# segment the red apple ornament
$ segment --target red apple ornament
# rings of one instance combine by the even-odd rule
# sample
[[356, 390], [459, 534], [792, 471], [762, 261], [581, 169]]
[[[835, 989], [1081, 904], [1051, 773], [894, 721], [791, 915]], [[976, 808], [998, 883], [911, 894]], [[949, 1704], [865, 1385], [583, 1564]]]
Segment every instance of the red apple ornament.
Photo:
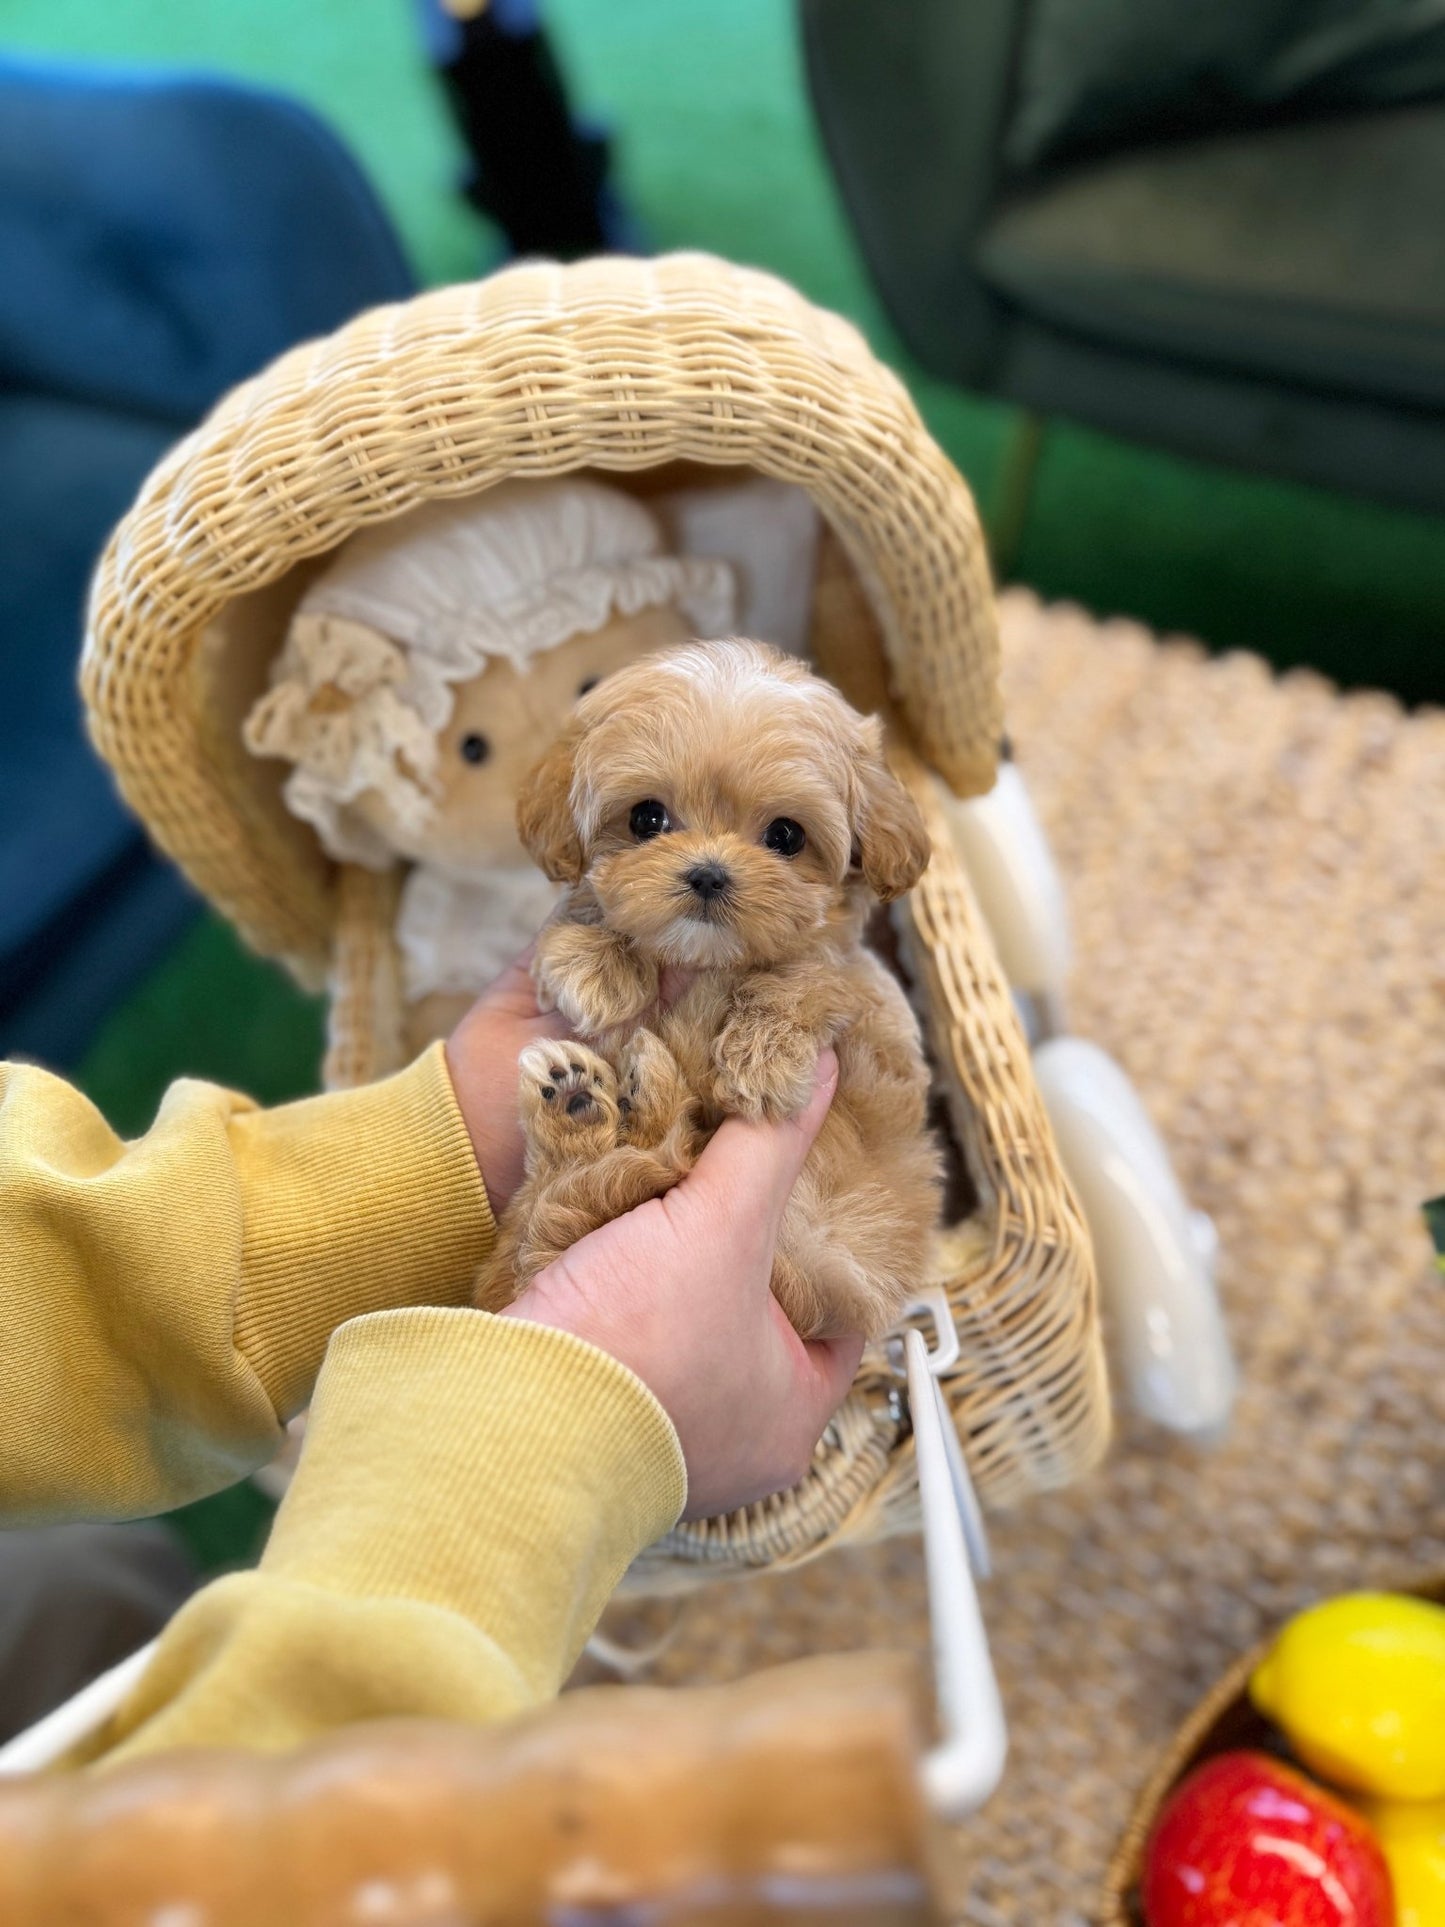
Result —
[[1146, 1850], [1141, 1896], [1147, 1927], [1393, 1927], [1396, 1912], [1384, 1855], [1363, 1819], [1291, 1768], [1259, 1752], [1236, 1751], [1216, 1756], [1188, 1776], [1171, 1795], [1161, 1813]]

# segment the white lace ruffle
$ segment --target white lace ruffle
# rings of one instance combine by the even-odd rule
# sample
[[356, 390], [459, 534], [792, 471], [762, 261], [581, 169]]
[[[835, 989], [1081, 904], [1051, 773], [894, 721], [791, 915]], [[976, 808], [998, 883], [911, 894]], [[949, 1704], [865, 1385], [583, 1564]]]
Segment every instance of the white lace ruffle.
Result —
[[396, 854], [382, 837], [348, 807], [366, 789], [384, 794], [398, 822], [414, 835], [422, 830], [431, 812], [430, 782], [438, 761], [437, 736], [450, 714], [453, 696], [434, 668], [370, 629], [342, 621], [317, 620], [293, 625], [273, 673], [273, 687], [252, 707], [242, 737], [253, 753], [284, 758], [294, 765], [282, 790], [291, 811], [314, 826], [332, 856], [382, 870]]
[[658, 521], [634, 498], [589, 480], [510, 483], [463, 501], [431, 503], [354, 537], [302, 599], [272, 674], [272, 686], [248, 715], [242, 735], [251, 751], [293, 763], [283, 791], [291, 812], [313, 825], [330, 855], [377, 869], [387, 868], [396, 851], [350, 807], [364, 791], [377, 791], [412, 843], [422, 836], [431, 814], [438, 734], [452, 715], [454, 684], [469, 680], [499, 657], [523, 670], [534, 656], [620, 616], [670, 602], [681, 609], [699, 636], [720, 636], [732, 628], [733, 572], [721, 559], [661, 555]]
[[662, 603], [675, 602], [704, 635], [722, 634], [733, 618], [732, 577], [726, 562], [665, 555], [658, 520], [632, 495], [586, 478], [508, 482], [474, 497], [430, 503], [354, 537], [303, 598], [299, 612], [338, 615], [370, 626], [438, 663], [447, 682], [466, 679], [496, 656], [522, 668], [537, 654], [605, 623], [614, 612], [626, 615]]
[[577, 569], [552, 578], [541, 589], [529, 589], [483, 607], [411, 609], [341, 585], [311, 598], [310, 612], [340, 615], [355, 622], [372, 624], [435, 659], [445, 683], [467, 680], [493, 658], [509, 660], [520, 670], [539, 654], [580, 634], [600, 629], [614, 614], [629, 615], [668, 602], [678, 606], [699, 636], [720, 636], [730, 627], [733, 602], [731, 572], [727, 563], [709, 558], [650, 557], [626, 563]]

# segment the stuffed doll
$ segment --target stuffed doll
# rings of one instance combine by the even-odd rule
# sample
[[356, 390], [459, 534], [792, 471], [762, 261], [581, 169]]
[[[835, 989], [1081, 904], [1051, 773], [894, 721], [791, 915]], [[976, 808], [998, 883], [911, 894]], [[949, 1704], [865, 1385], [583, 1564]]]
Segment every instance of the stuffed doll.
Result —
[[515, 802], [525, 776], [558, 733], [576, 700], [610, 672], [664, 645], [727, 633], [734, 615], [733, 571], [721, 559], [668, 555], [658, 518], [621, 489], [575, 479], [506, 483], [479, 496], [427, 505], [354, 537], [306, 591], [293, 617], [267, 691], [245, 721], [244, 740], [252, 752], [291, 763], [283, 794], [291, 811], [314, 827], [332, 857], [380, 870], [407, 862], [396, 927], [411, 1049], [447, 1031], [466, 1005], [536, 933], [556, 903], [557, 889], [528, 858], [517, 836]]

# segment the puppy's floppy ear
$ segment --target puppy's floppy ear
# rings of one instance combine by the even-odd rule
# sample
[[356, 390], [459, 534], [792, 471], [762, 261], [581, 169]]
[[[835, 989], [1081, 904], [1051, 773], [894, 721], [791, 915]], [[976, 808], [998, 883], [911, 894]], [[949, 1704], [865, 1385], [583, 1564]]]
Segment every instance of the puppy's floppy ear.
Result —
[[865, 881], [881, 901], [889, 902], [911, 889], [926, 868], [931, 852], [928, 833], [919, 810], [901, 782], [889, 769], [883, 753], [881, 723], [872, 718], [855, 759], [854, 833], [857, 856]]
[[525, 779], [518, 797], [516, 819], [520, 839], [527, 852], [550, 879], [560, 883], [577, 883], [583, 874], [583, 852], [570, 802], [578, 730], [574, 727], [567, 728]]

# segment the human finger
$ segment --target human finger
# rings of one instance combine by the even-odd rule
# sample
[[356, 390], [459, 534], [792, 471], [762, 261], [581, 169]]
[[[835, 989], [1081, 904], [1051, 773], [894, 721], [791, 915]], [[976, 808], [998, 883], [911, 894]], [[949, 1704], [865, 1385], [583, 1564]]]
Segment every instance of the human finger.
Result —
[[810, 1101], [796, 1117], [767, 1122], [729, 1118], [719, 1127], [680, 1190], [692, 1202], [704, 1204], [726, 1199], [731, 1213], [764, 1226], [770, 1238], [774, 1236], [783, 1211], [833, 1099], [839, 1078], [837, 1056], [830, 1047], [819, 1056]]
[[826, 1340], [809, 1341], [803, 1346], [808, 1358], [804, 1383], [810, 1414], [816, 1416], [818, 1435], [845, 1398], [855, 1379], [866, 1343], [860, 1334], [847, 1334]]
[[519, 1015], [536, 1015], [538, 1011], [535, 987], [531, 972], [531, 965], [536, 946], [534, 942], [506, 965], [480, 995], [478, 1002], [489, 1008], [502, 1008]]

